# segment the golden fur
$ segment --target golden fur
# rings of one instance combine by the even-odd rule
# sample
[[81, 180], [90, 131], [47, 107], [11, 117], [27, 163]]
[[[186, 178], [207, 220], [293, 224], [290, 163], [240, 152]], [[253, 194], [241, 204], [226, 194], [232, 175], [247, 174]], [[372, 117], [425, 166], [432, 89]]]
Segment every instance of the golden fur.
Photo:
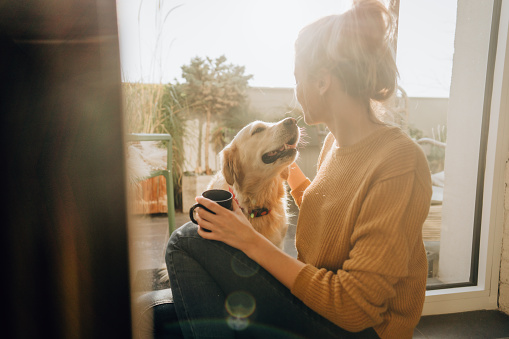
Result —
[[[206, 189], [232, 189], [239, 204], [255, 229], [277, 246], [282, 249], [285, 235], [288, 227], [287, 220], [287, 197], [285, 183], [289, 173], [289, 166], [294, 162], [298, 155], [296, 148], [300, 135], [295, 119], [288, 118], [276, 123], [271, 123], [256, 121], [245, 126], [221, 152], [222, 162], [222, 168], [213, 178]], [[260, 206], [271, 210], [269, 214], [260, 217], [250, 218], [249, 211]], [[159, 272], [159, 278], [161, 282], [168, 281], [168, 274], [166, 268], [162, 268]]]
[[[294, 118], [288, 118], [276, 123], [271, 123], [256, 121], [249, 124], [238, 133], [230, 144], [226, 146], [221, 153], [222, 161], [222, 168], [208, 185], [208, 189], [214, 188], [227, 190], [232, 189], [238, 202], [254, 228], [281, 249], [287, 229], [287, 201], [285, 181], [288, 177], [289, 167], [295, 160], [298, 154], [296, 147], [299, 140], [300, 132]], [[249, 214], [252, 209], [263, 207], [269, 209], [271, 213], [259, 217], [251, 218]]]

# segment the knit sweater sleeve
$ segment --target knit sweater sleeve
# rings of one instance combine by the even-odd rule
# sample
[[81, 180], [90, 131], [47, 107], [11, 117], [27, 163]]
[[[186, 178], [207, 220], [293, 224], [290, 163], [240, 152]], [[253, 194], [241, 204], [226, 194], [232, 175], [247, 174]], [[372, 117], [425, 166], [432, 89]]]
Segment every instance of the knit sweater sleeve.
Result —
[[396, 296], [395, 286], [400, 279], [408, 277], [410, 257], [421, 239], [422, 225], [428, 213], [431, 192], [416, 176], [414, 170], [374, 184], [368, 193], [363, 203], [350, 240], [351, 247], [348, 258], [341, 269], [334, 271], [318, 268], [308, 264], [299, 272], [291, 292], [313, 310], [348, 331], [359, 331], [382, 323], [385, 312], [391, 299]]
[[300, 207], [305, 189], [309, 186], [311, 182], [310, 181], [307, 177], [306, 180], [300, 184], [297, 188], [294, 189], [290, 192], [297, 206], [297, 207], [301, 208]]

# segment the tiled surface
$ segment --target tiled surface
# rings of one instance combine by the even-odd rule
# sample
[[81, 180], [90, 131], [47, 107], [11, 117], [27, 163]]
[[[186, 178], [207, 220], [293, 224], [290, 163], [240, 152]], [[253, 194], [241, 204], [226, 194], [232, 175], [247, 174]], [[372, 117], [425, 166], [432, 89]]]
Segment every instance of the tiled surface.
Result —
[[[426, 338], [431, 339], [479, 338], [490, 339], [509, 338], [509, 316], [497, 311], [477, 311], [462, 313], [422, 317], [414, 333], [413, 338], [418, 339]], [[135, 219], [137, 232], [133, 240], [131, 248], [135, 251], [137, 260], [135, 260], [134, 269], [141, 272], [162, 267], [164, 263], [164, 252], [168, 237], [168, 225], [166, 216], [156, 216], [154, 217], [139, 217]], [[285, 251], [295, 256], [296, 252], [294, 242], [297, 211], [293, 204], [289, 209], [294, 215], [290, 220], [290, 224], [285, 242]], [[176, 225], [181, 225], [188, 221], [188, 213], [176, 213]]]
[[168, 237], [168, 220], [166, 216], [140, 216], [132, 219], [132, 232], [130, 233], [133, 237], [131, 244], [131, 254], [134, 259], [133, 268], [135, 271], [145, 269], [152, 269], [161, 267], [164, 262], [164, 252]]

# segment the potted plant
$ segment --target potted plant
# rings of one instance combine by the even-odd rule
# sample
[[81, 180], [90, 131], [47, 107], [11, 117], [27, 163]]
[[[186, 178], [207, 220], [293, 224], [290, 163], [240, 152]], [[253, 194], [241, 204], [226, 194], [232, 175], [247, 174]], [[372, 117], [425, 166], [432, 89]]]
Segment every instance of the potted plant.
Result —
[[[221, 129], [221, 120], [227, 113], [243, 104], [246, 100], [246, 92], [251, 75], [244, 75], [245, 67], [228, 63], [224, 55], [214, 59], [208, 57], [202, 58], [198, 57], [192, 58], [189, 64], [181, 67], [183, 82], [175, 85], [189, 110], [189, 118], [198, 120], [196, 143], [196, 162], [193, 173], [188, 173], [183, 178], [183, 191], [182, 195], [184, 211], [194, 203], [194, 197], [202, 192], [214, 174], [210, 166], [210, 155], [209, 146], [212, 140], [212, 127], [214, 123]], [[204, 156], [204, 163], [202, 167], [202, 151]], [[206, 130], [203, 132], [203, 125]]]

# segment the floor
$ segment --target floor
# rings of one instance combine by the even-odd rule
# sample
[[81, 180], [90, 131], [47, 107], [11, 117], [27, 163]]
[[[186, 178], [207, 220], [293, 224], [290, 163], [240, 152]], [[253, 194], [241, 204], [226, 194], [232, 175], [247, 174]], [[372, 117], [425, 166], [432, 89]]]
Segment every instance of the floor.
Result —
[[[412, 337], [417, 339], [426, 338], [484, 338], [488, 339], [503, 338], [509, 338], [509, 316], [497, 311], [477, 311], [463, 313], [422, 317]], [[133, 272], [136, 272], [134, 284], [135, 293], [142, 293], [146, 291], [161, 289], [167, 287], [158, 284], [156, 271], [164, 265], [164, 252], [168, 236], [168, 222], [165, 215], [157, 215], [155, 216], [139, 216], [134, 219], [134, 224], [136, 228], [132, 243], [133, 263]], [[290, 219], [290, 224], [285, 243], [285, 250], [295, 257], [296, 251], [294, 244], [296, 215]], [[176, 224], [181, 225], [189, 220], [188, 215], [184, 213], [176, 213]], [[295, 206], [291, 206], [290, 211], [295, 210]]]

